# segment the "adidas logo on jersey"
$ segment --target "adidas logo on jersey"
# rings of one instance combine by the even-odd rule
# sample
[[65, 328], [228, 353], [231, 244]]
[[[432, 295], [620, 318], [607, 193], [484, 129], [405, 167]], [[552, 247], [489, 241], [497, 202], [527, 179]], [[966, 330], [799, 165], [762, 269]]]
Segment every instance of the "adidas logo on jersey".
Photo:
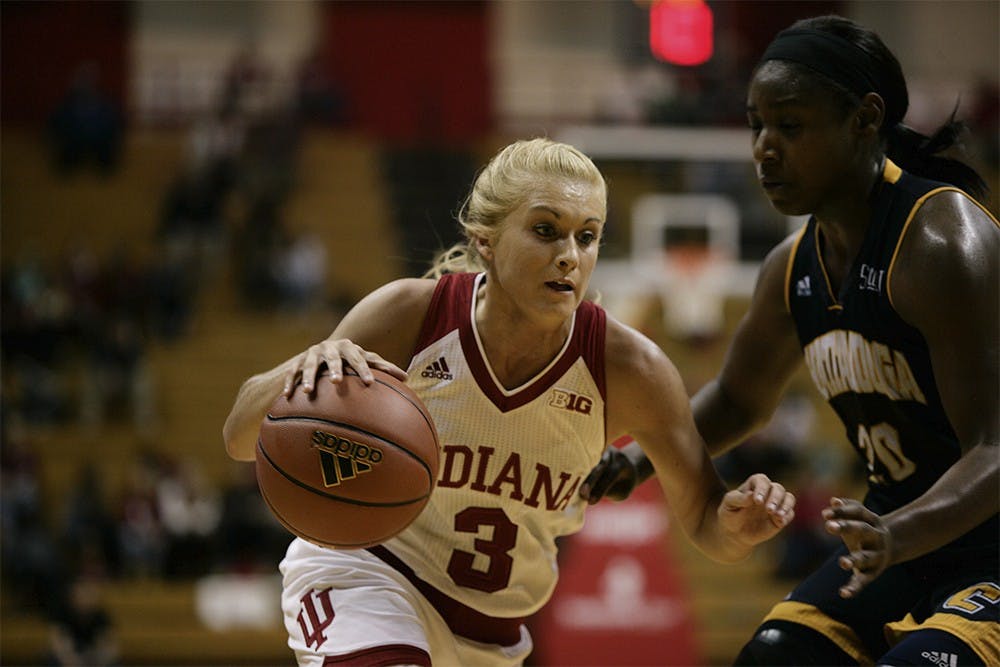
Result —
[[940, 667], [957, 667], [958, 662], [955, 654], [937, 651], [925, 651], [921, 653], [921, 657]]
[[797, 281], [796, 286], [796, 296], [811, 296], [811, 289], [810, 278], [808, 275]]
[[430, 378], [434, 378], [446, 380], [452, 380], [454, 377], [449, 368], [445, 358], [442, 356], [436, 361], [426, 367], [421, 373], [421, 377]]

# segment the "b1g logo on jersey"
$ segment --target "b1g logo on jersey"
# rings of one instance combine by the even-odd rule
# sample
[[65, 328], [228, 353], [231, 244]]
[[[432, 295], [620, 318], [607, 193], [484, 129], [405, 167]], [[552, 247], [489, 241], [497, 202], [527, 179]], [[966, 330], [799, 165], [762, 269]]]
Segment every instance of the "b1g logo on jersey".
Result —
[[593, 405], [593, 400], [587, 396], [575, 394], [561, 389], [554, 389], [550, 401], [549, 405], [553, 407], [565, 409], [586, 415], [590, 415]]
[[297, 617], [297, 621], [302, 631], [304, 640], [307, 647], [312, 647], [315, 643], [315, 648], [319, 648], [327, 639], [325, 632], [326, 628], [333, 622], [335, 616], [330, 593], [330, 588], [320, 590], [314, 589], [307, 592], [300, 600], [300, 610]]
[[319, 450], [321, 467], [325, 486], [330, 487], [338, 485], [343, 481], [355, 478], [360, 474], [369, 472], [382, 461], [384, 455], [380, 449], [318, 430], [313, 433], [312, 439], [313, 445]]

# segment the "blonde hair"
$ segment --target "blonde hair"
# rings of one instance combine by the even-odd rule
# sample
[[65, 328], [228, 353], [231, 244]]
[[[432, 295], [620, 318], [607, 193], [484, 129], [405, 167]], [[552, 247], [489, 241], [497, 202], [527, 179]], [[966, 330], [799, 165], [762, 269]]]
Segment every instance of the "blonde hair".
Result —
[[473, 242], [478, 238], [494, 239], [502, 221], [524, 201], [528, 193], [537, 187], [539, 181], [546, 178], [582, 181], [602, 189], [606, 193], [607, 187], [603, 176], [589, 157], [574, 147], [544, 138], [517, 141], [500, 150], [479, 172], [457, 215], [465, 240], [438, 254], [424, 278], [436, 278], [448, 273], [485, 270], [485, 266]]

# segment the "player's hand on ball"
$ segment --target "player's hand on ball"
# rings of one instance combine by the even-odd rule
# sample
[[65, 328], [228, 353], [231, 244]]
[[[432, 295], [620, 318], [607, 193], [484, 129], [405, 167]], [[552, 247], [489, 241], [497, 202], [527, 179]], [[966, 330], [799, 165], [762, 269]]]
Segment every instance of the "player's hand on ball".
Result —
[[318, 374], [323, 364], [329, 369], [329, 380], [334, 383], [338, 383], [343, 379], [344, 366], [351, 366], [366, 385], [370, 385], [373, 381], [372, 368], [380, 369], [405, 382], [407, 376], [406, 372], [374, 352], [368, 351], [348, 339], [326, 339], [309, 347], [307, 350], [290, 360], [285, 375], [282, 394], [287, 397], [291, 395], [300, 379], [303, 392], [309, 393], [313, 391]]
[[795, 497], [780, 484], [772, 481], [766, 475], [758, 473], [750, 476], [740, 487], [727, 493], [719, 505], [718, 514], [721, 527], [738, 542], [749, 547], [770, 539], [789, 523], [794, 516]]
[[841, 568], [852, 572], [851, 578], [839, 591], [841, 597], [849, 598], [853, 597], [878, 576], [892, 563], [892, 546], [891, 535], [881, 517], [856, 500], [833, 498], [829, 507], [823, 510], [823, 516], [827, 532], [842, 539], [849, 553], [838, 560]]

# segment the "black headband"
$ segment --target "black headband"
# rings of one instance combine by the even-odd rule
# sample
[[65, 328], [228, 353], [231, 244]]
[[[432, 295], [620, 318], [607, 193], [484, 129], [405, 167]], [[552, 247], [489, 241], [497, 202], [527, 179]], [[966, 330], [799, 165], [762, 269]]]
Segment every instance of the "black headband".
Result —
[[871, 59], [868, 53], [853, 43], [836, 35], [818, 30], [801, 28], [802, 29], [787, 29], [778, 34], [765, 51], [758, 64], [771, 60], [785, 60], [801, 64], [835, 81], [860, 97], [869, 92], [881, 93], [881, 88], [873, 71]]

